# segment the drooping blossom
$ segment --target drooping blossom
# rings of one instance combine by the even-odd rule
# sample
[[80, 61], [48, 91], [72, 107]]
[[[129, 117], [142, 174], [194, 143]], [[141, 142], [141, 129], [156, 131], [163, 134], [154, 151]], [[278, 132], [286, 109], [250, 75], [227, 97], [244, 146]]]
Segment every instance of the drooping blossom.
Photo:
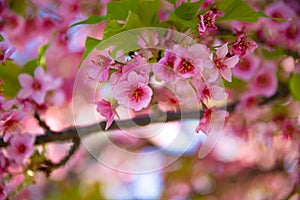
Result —
[[262, 66], [258, 72], [254, 77], [251, 82], [249, 86], [250, 87], [250, 91], [255, 95], [261, 95], [267, 97], [269, 97], [276, 93], [278, 82], [276, 75], [276, 67], [274, 63], [270, 61], [265, 61], [262, 65]]
[[250, 80], [254, 75], [258, 67], [259, 67], [260, 61], [259, 57], [256, 56], [250, 53], [248, 53], [243, 57], [242, 57], [238, 63], [233, 69], [233, 73], [235, 76], [240, 78], [246, 81]]
[[154, 97], [153, 97], [157, 102], [161, 110], [166, 111], [167, 111], [171, 110], [176, 111], [179, 106], [180, 102], [180, 100], [169, 88], [162, 86], [155, 86], [153, 89]]
[[35, 137], [32, 135], [25, 134], [21, 135], [15, 135], [11, 138], [10, 143], [10, 144], [7, 148], [8, 155], [9, 159], [15, 160], [14, 161], [18, 164], [25, 164], [26, 160], [33, 154], [35, 149], [34, 146]]
[[195, 44], [190, 47], [186, 49], [183, 48], [178, 45], [174, 46], [173, 50], [176, 54], [176, 59], [174, 64], [174, 68], [179, 74], [181, 76], [184, 78], [189, 78], [193, 77], [197, 74], [202, 72], [205, 68], [211, 68], [212, 66], [212, 62], [209, 56], [209, 51], [205, 45], [199, 44]]
[[4, 113], [0, 120], [0, 134], [3, 138], [3, 139], [6, 143], [12, 136], [20, 133], [21, 129], [21, 120], [25, 117], [25, 113], [19, 110], [14, 109]]
[[54, 90], [60, 87], [62, 83], [61, 79], [58, 78], [54, 78], [50, 75], [45, 73], [42, 67], [41, 66], [37, 68], [36, 68], [34, 72], [34, 78], [27, 74], [23, 74], [19, 75], [19, 81], [22, 87], [18, 94], [18, 98], [23, 99], [31, 99], [40, 105], [44, 103], [47, 92]]
[[230, 82], [231, 82], [232, 78], [232, 68], [238, 63], [239, 59], [240, 58], [236, 55], [232, 56], [233, 57], [226, 58], [226, 56], [228, 53], [228, 48], [227, 43], [226, 43], [216, 50], [216, 58], [214, 58], [214, 64], [215, 68], [213, 69], [212, 69], [209, 80], [211, 82], [215, 81], [218, 78], [219, 74], [226, 80]]
[[11, 45], [7, 44], [9, 43], [5, 41], [1, 42], [0, 43], [0, 63], [3, 65], [5, 65], [5, 61], [7, 60], [11, 60], [11, 58], [10, 57], [15, 50], [15, 48], [9, 46]]
[[133, 71], [129, 73], [126, 79], [118, 82], [113, 89], [113, 95], [117, 100], [119, 104], [123, 105], [128, 108], [133, 109], [136, 111], [140, 111], [141, 109], [146, 108], [149, 104], [151, 100], [151, 97], [153, 93], [151, 88], [146, 84], [148, 84], [148, 80], [144, 76], [140, 75]]
[[245, 34], [241, 33], [242, 34], [238, 34], [237, 38], [235, 43], [233, 43], [232, 47], [234, 54], [241, 56], [243, 56], [247, 53], [245, 52], [254, 52], [254, 51], [258, 46], [255, 41], [252, 40], [248, 38]]
[[157, 63], [153, 64], [152, 69], [154, 74], [160, 78], [161, 80], [169, 82], [175, 82], [180, 78], [177, 73], [174, 69], [174, 65], [176, 57], [177, 56], [173, 53], [169, 51], [165, 51], [165, 55]]
[[217, 30], [217, 26], [216, 28], [215, 23], [217, 17], [222, 15], [222, 14], [214, 12], [215, 11], [210, 10], [208, 11], [202, 15], [199, 15], [198, 17], [200, 21], [198, 24], [198, 33], [201, 35], [207, 31], [208, 30]]
[[88, 80], [94, 80], [100, 82], [104, 82], [108, 80], [110, 68], [114, 63], [113, 57], [112, 59], [111, 56], [106, 53], [104, 53], [97, 55], [97, 60], [93, 60], [88, 72]]
[[111, 102], [109, 102], [105, 100], [101, 100], [101, 101], [96, 102], [97, 108], [96, 107], [97, 112], [98, 112], [104, 117], [108, 120], [107, 121], [105, 129], [106, 131], [109, 128], [114, 120], [114, 116], [118, 115], [117, 114], [115, 110], [110, 103]]
[[214, 125], [214, 123], [218, 123], [219, 119], [218, 121], [217, 118], [222, 118], [227, 117], [228, 113], [224, 110], [218, 110], [218, 109], [214, 107], [210, 108], [205, 107], [203, 116], [200, 120], [196, 128], [196, 132], [199, 133], [199, 131], [201, 131], [205, 134], [208, 134], [211, 130]]

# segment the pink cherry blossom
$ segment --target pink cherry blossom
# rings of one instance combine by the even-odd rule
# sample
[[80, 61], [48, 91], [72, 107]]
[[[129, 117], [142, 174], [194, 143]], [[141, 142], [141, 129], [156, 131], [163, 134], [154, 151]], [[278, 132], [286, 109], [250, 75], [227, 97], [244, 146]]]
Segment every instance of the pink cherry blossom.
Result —
[[169, 89], [167, 87], [161, 86], [157, 86], [153, 88], [154, 95], [153, 95], [159, 106], [163, 111], [167, 111], [171, 110], [176, 111], [179, 106], [180, 102], [179, 98]]
[[1, 179], [8, 174], [5, 173], [7, 173], [8, 165], [9, 167], [9, 162], [7, 158], [4, 154], [3, 151], [0, 151], [0, 179]]
[[107, 54], [109, 53], [105, 53], [97, 55], [97, 60], [93, 60], [89, 70], [88, 73], [88, 80], [95, 80], [99, 82], [103, 82], [107, 81], [109, 76], [110, 68], [114, 63], [114, 60]]
[[242, 34], [238, 34], [236, 42], [232, 45], [233, 50], [234, 54], [241, 56], [244, 56], [248, 50], [250, 52], [254, 52], [254, 51], [258, 46], [255, 41], [252, 40], [248, 38], [245, 34], [241, 33]]
[[228, 50], [227, 43], [226, 43], [216, 50], [216, 57], [214, 60], [215, 68], [212, 70], [209, 81], [211, 82], [216, 80], [218, 77], [218, 71], [222, 77], [226, 80], [230, 82], [231, 82], [232, 78], [232, 73], [231, 68], [232, 68], [238, 63], [239, 59], [240, 58], [236, 55], [228, 58], [226, 58], [227, 53], [228, 55]]
[[121, 81], [117, 83], [113, 89], [113, 95], [117, 100], [119, 104], [123, 105], [128, 108], [133, 109], [136, 111], [140, 111], [141, 109], [146, 108], [149, 104], [151, 100], [151, 97], [153, 93], [151, 88], [147, 85], [148, 81], [144, 76], [140, 75], [133, 71], [129, 73], [126, 80]]
[[59, 88], [62, 83], [61, 79], [56, 79], [51, 76], [52, 75], [45, 74], [45, 73], [42, 67], [39, 67], [35, 69], [34, 74], [34, 78], [27, 74], [23, 74], [19, 75], [19, 81], [22, 87], [23, 88], [19, 91], [18, 96], [21, 99], [27, 99], [27, 98], [31, 99], [40, 105], [44, 103], [47, 92]]
[[106, 131], [109, 128], [114, 120], [114, 116], [118, 114], [116, 112], [115, 110], [109, 102], [105, 100], [101, 100], [101, 101], [96, 102], [97, 108], [96, 110], [104, 117], [108, 120], [107, 121], [105, 129]]
[[197, 74], [203, 72], [204, 68], [208, 68], [212, 67], [212, 62], [209, 56], [209, 52], [208, 48], [204, 45], [200, 44], [195, 44], [190, 47], [186, 49], [183, 48], [178, 45], [174, 46], [173, 50], [176, 54], [177, 57], [174, 64], [174, 68], [179, 74], [181, 76], [184, 78], [189, 78], [193, 77]]
[[198, 31], [200, 35], [204, 33], [208, 30], [217, 30], [217, 26], [216, 28], [215, 23], [217, 15], [211, 10], [210, 10], [208, 11], [202, 15], [199, 15], [198, 17], [200, 21], [200, 23], [198, 25]]
[[3, 138], [3, 139], [6, 143], [12, 136], [20, 133], [21, 129], [21, 120], [25, 117], [25, 113], [21, 111], [13, 109], [3, 114], [3, 115], [0, 120], [0, 134]]
[[10, 159], [14, 160], [16, 163], [21, 164], [25, 164], [26, 160], [33, 154], [35, 149], [34, 147], [35, 137], [31, 135], [15, 135], [11, 138], [10, 143], [10, 144], [7, 149], [8, 154], [9, 158]]
[[6, 64], [4, 62], [7, 60], [11, 60], [11, 58], [10, 57], [15, 50], [15, 48], [9, 46], [11, 45], [7, 44], [9, 43], [5, 41], [4, 42], [0, 42], [0, 63], [4, 65]]
[[0, 111], [3, 110], [5, 111], [10, 109], [14, 104], [14, 100], [12, 100], [6, 101], [4, 97], [2, 96], [0, 96]]
[[214, 107], [210, 108], [206, 108], [205, 106], [203, 116], [200, 120], [198, 126], [196, 127], [196, 131], [198, 134], [200, 130], [201, 131], [205, 134], [208, 134], [210, 131], [212, 127], [212, 123], [216, 123], [212, 121], [221, 116], [226, 116], [228, 115], [227, 111], [223, 110], [219, 110]]
[[164, 57], [161, 58], [158, 63], [153, 64], [152, 69], [154, 74], [160, 78], [161, 80], [169, 82], [175, 82], [177, 81], [179, 77], [177, 73], [174, 69], [174, 64], [176, 57], [176, 55], [169, 51], [165, 51], [165, 53]]
[[243, 57], [242, 57], [236, 66], [233, 70], [233, 73], [235, 76], [247, 81], [251, 79], [254, 75], [258, 67], [259, 67], [260, 61], [259, 57], [256, 56], [250, 53], [248, 53]]
[[262, 95], [266, 97], [269, 97], [276, 93], [278, 82], [276, 75], [276, 67], [274, 63], [270, 61], [265, 61], [262, 65], [261, 69], [260, 69], [251, 82], [250, 86], [250, 90], [253, 94], [258, 95]]

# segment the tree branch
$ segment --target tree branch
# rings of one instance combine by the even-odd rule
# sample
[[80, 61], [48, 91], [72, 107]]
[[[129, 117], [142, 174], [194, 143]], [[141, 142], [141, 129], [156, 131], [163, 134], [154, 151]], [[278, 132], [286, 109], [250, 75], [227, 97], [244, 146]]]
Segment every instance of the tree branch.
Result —
[[[196, 110], [198, 111], [180, 112], [176, 112], [170, 111], [165, 113], [166, 116], [160, 116], [156, 113], [146, 116], [139, 116], [135, 118], [117, 121], [114, 121], [108, 130], [117, 130], [125, 128], [132, 128], [134, 125], [143, 126], [149, 125], [151, 123], [162, 123], [176, 121], [184, 119], [200, 119], [203, 115], [203, 110]], [[80, 138], [85, 137], [100, 130], [105, 130], [106, 120], [101, 122], [86, 126], [77, 127], [73, 126], [58, 132], [53, 131], [48, 128], [44, 127], [46, 129], [44, 135], [40, 135], [36, 137], [35, 145], [39, 145], [51, 142], [60, 142], [74, 139], [75, 138]], [[287, 86], [282, 84], [279, 84], [277, 93], [272, 96], [273, 97], [263, 99], [258, 105], [265, 105], [275, 101], [279, 99], [287, 97], [289, 93]], [[220, 109], [227, 110], [228, 112], [232, 112], [236, 105], [240, 102], [229, 103], [227, 106], [217, 107]], [[3, 141], [3, 138], [0, 138], [0, 148], [5, 147], [9, 144]]]

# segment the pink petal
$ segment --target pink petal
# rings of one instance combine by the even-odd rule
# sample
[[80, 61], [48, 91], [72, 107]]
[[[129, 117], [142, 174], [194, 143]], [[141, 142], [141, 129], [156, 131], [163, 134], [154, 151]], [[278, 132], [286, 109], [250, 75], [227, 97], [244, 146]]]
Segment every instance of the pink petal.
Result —
[[37, 78], [43, 78], [44, 76], [44, 71], [42, 67], [40, 65], [39, 67], [35, 69], [34, 73], [34, 77]]
[[220, 72], [223, 78], [228, 81], [231, 82], [232, 80], [232, 74], [231, 69], [227, 68], [220, 70]]
[[26, 74], [21, 74], [21, 76], [20, 74], [18, 78], [20, 83], [20, 84], [23, 88], [27, 88], [31, 87], [32, 83], [33, 83], [33, 79], [30, 75]]
[[225, 44], [221, 46], [221, 47], [216, 50], [216, 54], [218, 59], [223, 58], [227, 55], [228, 51], [228, 47], [227, 44], [229, 43], [225, 43]]
[[45, 99], [46, 93], [42, 91], [36, 91], [32, 96], [32, 98], [36, 103], [40, 105], [44, 103]]
[[232, 68], [237, 64], [239, 60], [239, 56], [235, 55], [236, 56], [233, 56], [225, 60], [224, 63], [228, 68]]

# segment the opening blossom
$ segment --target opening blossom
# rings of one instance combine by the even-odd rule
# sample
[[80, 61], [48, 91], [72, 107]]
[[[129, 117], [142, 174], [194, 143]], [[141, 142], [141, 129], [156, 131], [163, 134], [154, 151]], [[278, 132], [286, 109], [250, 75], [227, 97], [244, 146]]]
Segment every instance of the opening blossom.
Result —
[[36, 103], [40, 105], [44, 103], [47, 92], [57, 89], [61, 84], [62, 83], [61, 79], [56, 79], [51, 76], [52, 75], [45, 74], [45, 73], [42, 67], [41, 66], [37, 68], [36, 68], [34, 72], [34, 77], [31, 77], [31, 76], [27, 74], [23, 74], [19, 75], [19, 81], [22, 87], [23, 88], [19, 91], [18, 96], [21, 99], [31, 99]]
[[107, 53], [105, 54], [101, 54], [97, 55], [97, 60], [93, 60], [89, 70], [88, 73], [88, 80], [95, 80], [99, 82], [104, 82], [108, 80], [110, 68], [114, 63], [114, 61]]
[[215, 68], [211, 71], [211, 73], [209, 81], [211, 82], [215, 81], [218, 77], [219, 72], [221, 76], [226, 80], [230, 82], [232, 81], [232, 73], [231, 68], [232, 68], [238, 63], [239, 59], [240, 58], [236, 55], [228, 58], [226, 58], [226, 56], [228, 53], [228, 48], [227, 43], [226, 43], [216, 50], [216, 58], [214, 58], [214, 64]]
[[4, 42], [0, 42], [0, 63], [4, 65], [6, 64], [4, 62], [7, 60], [11, 60], [11, 58], [10, 57], [15, 50], [15, 48], [11, 48], [9, 44], [5, 41]]
[[258, 46], [255, 41], [252, 40], [247, 37], [246, 35], [242, 33], [243, 34], [238, 34], [236, 42], [232, 45], [233, 50], [234, 54], [241, 56], [244, 56], [248, 51], [250, 52], [254, 52], [254, 51]]
[[113, 94], [114, 96], [117, 100], [119, 104], [123, 105], [128, 108], [133, 109], [136, 111], [139, 111], [148, 106], [151, 100], [152, 94], [153, 94], [152, 89], [148, 86], [148, 82], [147, 78], [143, 76], [138, 74], [134, 71], [133, 71], [128, 74], [128, 75], [126, 79], [119, 82], [114, 86], [113, 90]]
[[14, 135], [19, 134], [21, 130], [20, 125], [21, 127], [21, 120], [25, 117], [25, 113], [21, 111], [14, 109], [4, 113], [0, 120], [0, 134], [3, 138], [4, 142], [6, 142]]
[[27, 159], [33, 154], [35, 149], [34, 146], [35, 137], [31, 135], [15, 135], [11, 138], [10, 143], [10, 144], [7, 149], [8, 154], [9, 158], [10, 159], [14, 160], [17, 164], [25, 164], [26, 160]]
[[96, 102], [97, 108], [96, 107], [97, 112], [98, 112], [104, 117], [108, 120], [107, 121], [105, 129], [106, 131], [109, 128], [114, 120], [114, 116], [118, 114], [116, 112], [115, 110], [109, 102], [105, 100], [101, 100], [101, 101]]

